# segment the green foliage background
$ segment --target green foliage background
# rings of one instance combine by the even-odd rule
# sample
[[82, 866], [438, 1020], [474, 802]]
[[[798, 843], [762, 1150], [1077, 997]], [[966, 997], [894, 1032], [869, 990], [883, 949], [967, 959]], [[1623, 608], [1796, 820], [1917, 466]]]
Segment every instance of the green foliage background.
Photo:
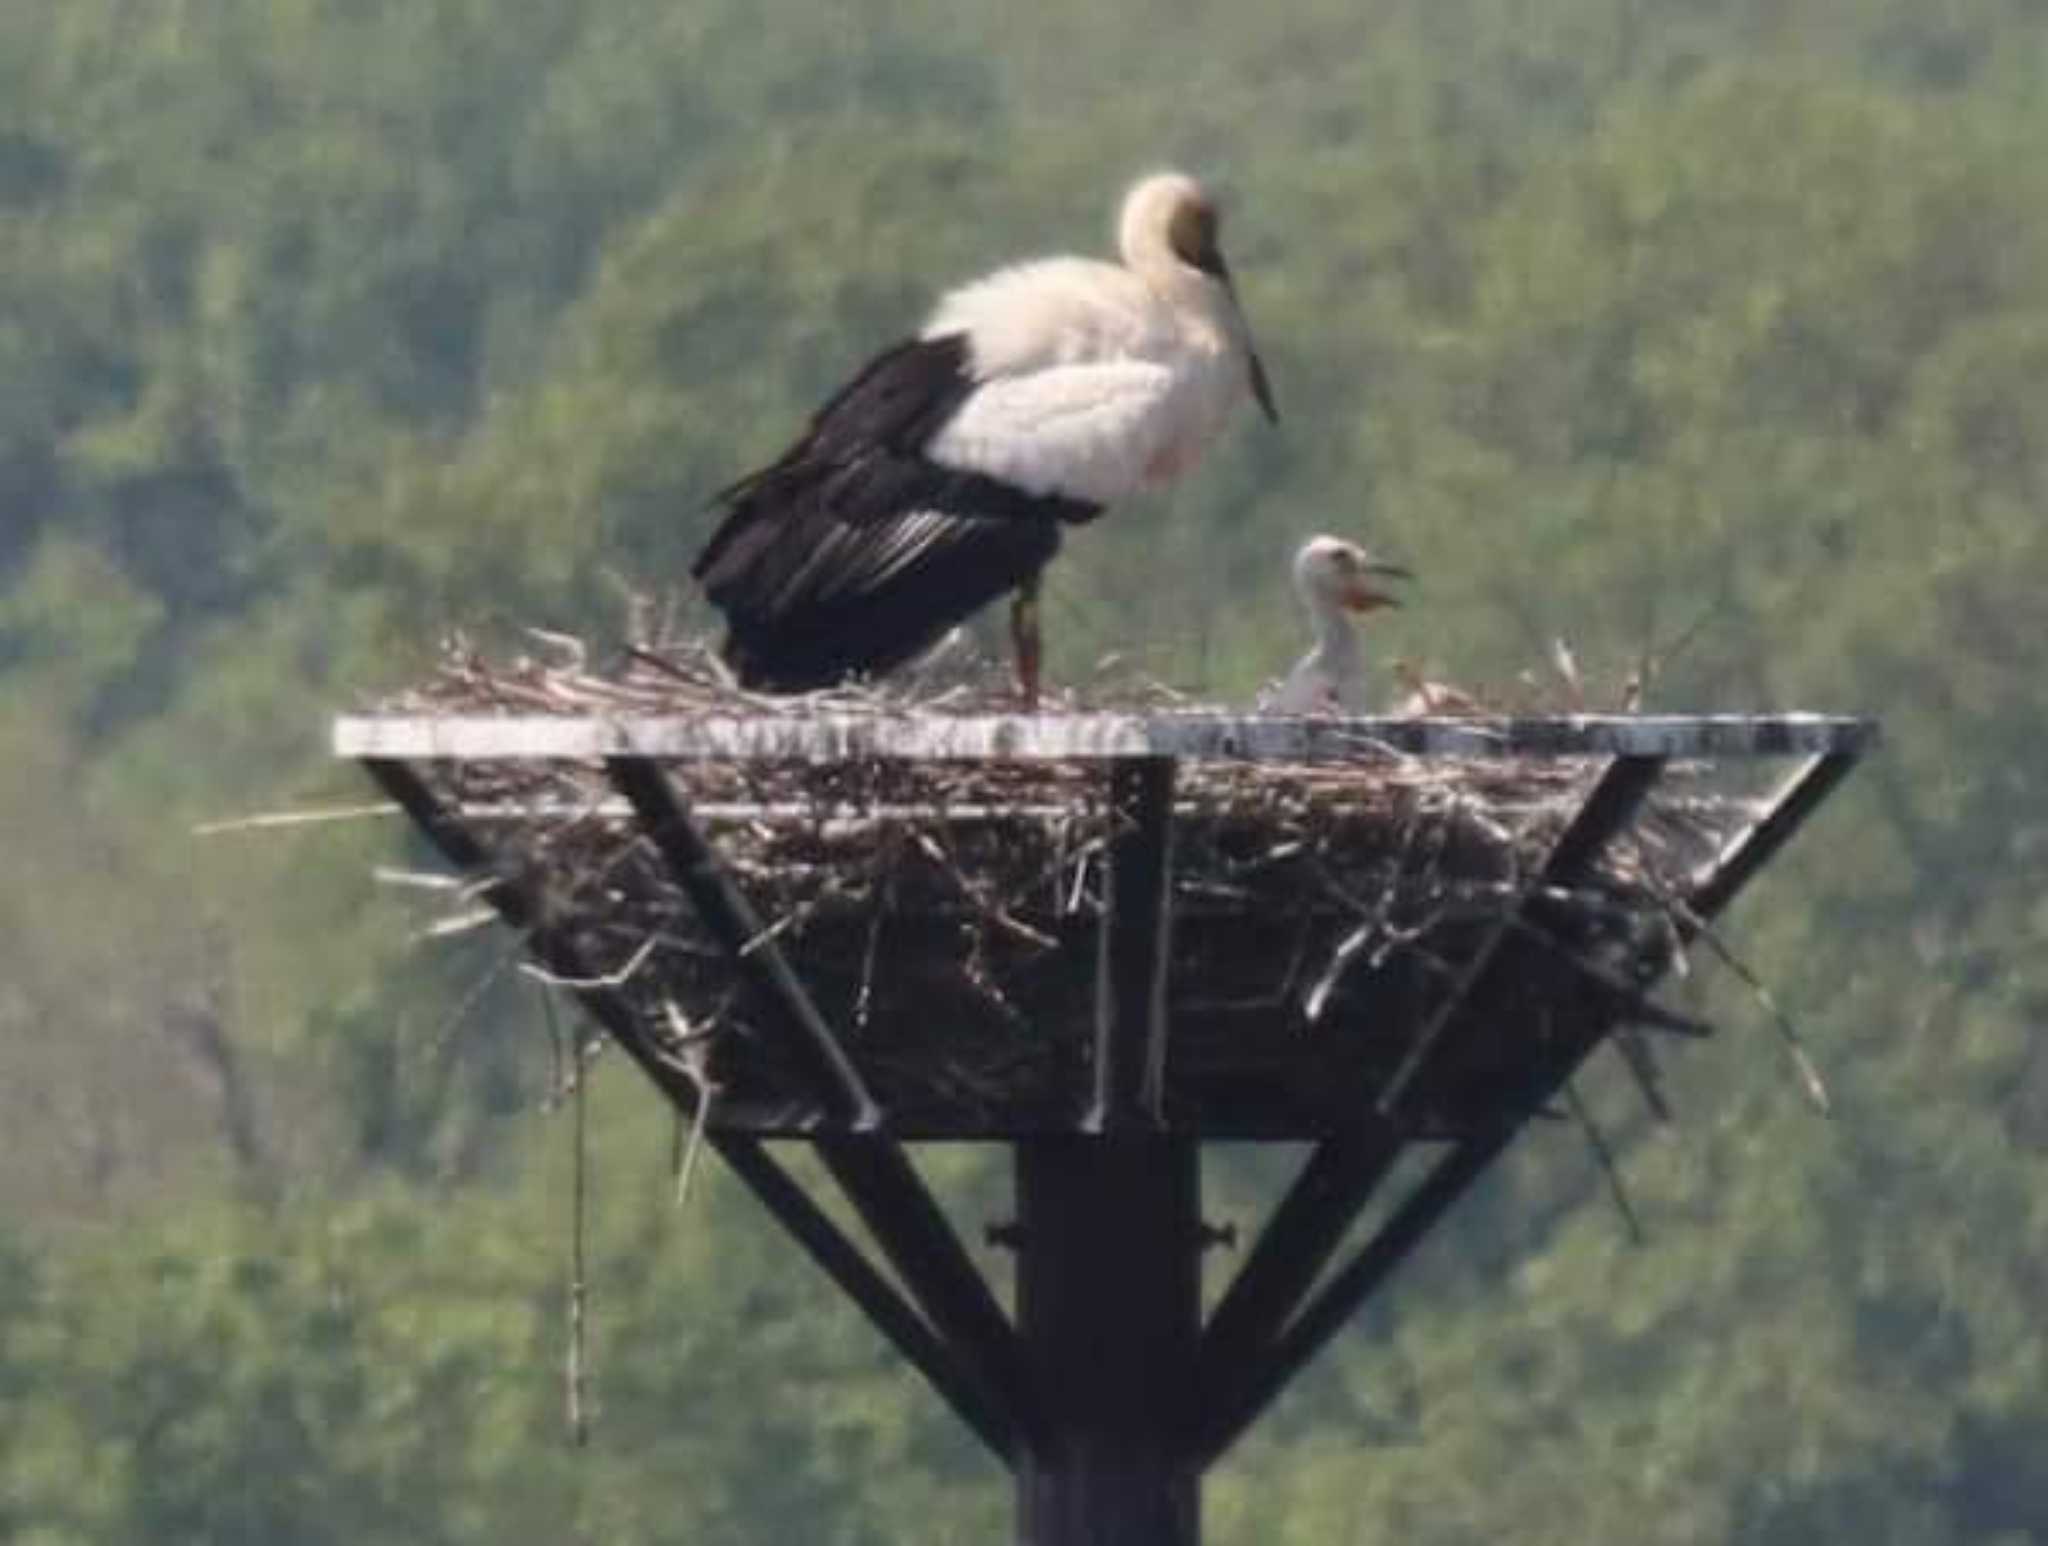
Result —
[[[1117, 188], [1148, 164], [1190, 162], [1233, 194], [1232, 252], [1288, 417], [1277, 435], [1246, 427], [1172, 500], [1130, 505], [1071, 545], [1051, 600], [1056, 671], [1119, 647], [1199, 691], [1246, 694], [1295, 647], [1281, 563], [1306, 530], [1361, 532], [1421, 571], [1426, 602], [1387, 627], [1387, 645], [1473, 680], [1508, 681], [1562, 632], [1603, 681], [1705, 616], [1656, 691], [1670, 708], [1828, 707], [1881, 713], [1890, 742], [1738, 917], [1739, 938], [1829, 1067], [1839, 1120], [1808, 1116], [1745, 995], [1708, 989], [1732, 1033], [1678, 1066], [1679, 1130], [1649, 1130], [1611, 1073], [1588, 1092], [1617, 1130], [1652, 1245], [1628, 1247], [1570, 1133], [1537, 1134], [1211, 1484], [1217, 1542], [2048, 1542], [2048, 1019], [2043, 586], [2048, 580], [2048, 14], [2037, 0], [1273, 0], [1266, 5], [586, 0], [23, 0], [0, 8], [0, 1068], [0, 1538], [35, 1546], [131, 1542], [971, 1541], [1007, 1529], [1003, 1484], [862, 1326], [714, 1174], [682, 1215], [665, 1206], [666, 1120], [616, 1071], [596, 1089], [595, 1441], [574, 1453], [560, 1422], [565, 1127], [541, 1112], [548, 1058], [530, 1000], [501, 981], [455, 1014], [503, 946], [410, 944], [416, 913], [369, 874], [398, 851], [388, 823], [199, 839], [207, 818], [364, 796], [322, 753], [325, 716], [420, 669], [444, 625], [617, 627], [617, 581], [679, 587], [708, 491], [773, 450], [814, 398], [949, 281], [1020, 251], [1099, 247]], [[1255, 1217], [1273, 1167], [1219, 1165], [1215, 1212]], [[964, 1216], [1000, 1208], [987, 1172], [949, 1159]]]

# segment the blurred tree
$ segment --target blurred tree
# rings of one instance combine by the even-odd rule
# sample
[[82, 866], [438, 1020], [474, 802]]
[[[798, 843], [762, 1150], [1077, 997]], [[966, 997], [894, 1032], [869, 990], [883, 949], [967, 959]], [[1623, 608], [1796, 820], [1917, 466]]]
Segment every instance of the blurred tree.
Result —
[[[854, 12], [730, 3], [238, 0], [0, 7], [0, 853], [0, 1118], [11, 1138], [0, 1254], [0, 1532], [20, 1541], [988, 1539], [1003, 1490], [910, 1380], [725, 1186], [673, 1222], [658, 1203], [662, 1120], [624, 1087], [601, 1095], [598, 1243], [598, 1443], [573, 1459], [559, 1448], [559, 1150], [533, 1155], [548, 1053], [493, 938], [422, 944], [373, 863], [427, 864], [385, 821], [195, 840], [194, 822], [363, 794], [323, 757], [327, 712], [417, 672], [444, 626], [618, 628], [618, 583], [673, 589], [703, 532], [703, 495], [778, 446], [819, 394], [957, 277], [1032, 248], [1097, 250], [1121, 180], [1162, 159], [1206, 165], [1235, 198], [1233, 252], [1288, 418], [1278, 434], [1245, 428], [1188, 487], [1085, 532], [1053, 577], [1055, 670], [1074, 678], [1113, 649], [1201, 692], [1243, 698], [1295, 648], [1284, 558], [1306, 530], [1361, 532], [1421, 571], [1425, 604], [1384, 625], [1382, 648], [1507, 683], [1565, 633], [1602, 684], [1687, 636], [1651, 687], [1667, 706], [1840, 705], [1883, 713], [1891, 743], [1733, 926], [1828, 1063], [1843, 1120], [1824, 1128], [1801, 1111], [1743, 993], [1714, 990], [1737, 1035], [1685, 1059], [1679, 1140], [1651, 1138], [1620, 1079], [1587, 1081], [1621, 1140], [1653, 1249], [1626, 1250], [1570, 1141], [1531, 1143], [1215, 1483], [1217, 1540], [1812, 1539], [1982, 1543], [2048, 1538], [2042, 1260], [2048, 1260], [2047, 886], [2041, 764], [2048, 303], [2039, 4], [1714, 0], [1287, 0], [1276, 7], [885, 2]], [[1216, 1181], [1249, 1214], [1272, 1184], [1252, 1166]], [[991, 1176], [964, 1165], [952, 1186], [985, 1205]]]

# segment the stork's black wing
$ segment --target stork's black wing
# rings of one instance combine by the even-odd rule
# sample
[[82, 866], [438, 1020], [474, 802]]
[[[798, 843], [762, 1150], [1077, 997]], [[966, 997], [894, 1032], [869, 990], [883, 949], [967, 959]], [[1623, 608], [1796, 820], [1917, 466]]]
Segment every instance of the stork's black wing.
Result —
[[717, 496], [726, 516], [692, 568], [728, 621], [725, 655], [745, 685], [779, 691], [805, 690], [887, 670], [916, 656], [952, 626], [1033, 576], [1057, 551], [1060, 523], [1089, 519], [1100, 508], [1088, 502], [1028, 492], [987, 476], [939, 465], [922, 450], [973, 391], [966, 339], [956, 336], [908, 341], [882, 354], [815, 414], [805, 433], [780, 459]]

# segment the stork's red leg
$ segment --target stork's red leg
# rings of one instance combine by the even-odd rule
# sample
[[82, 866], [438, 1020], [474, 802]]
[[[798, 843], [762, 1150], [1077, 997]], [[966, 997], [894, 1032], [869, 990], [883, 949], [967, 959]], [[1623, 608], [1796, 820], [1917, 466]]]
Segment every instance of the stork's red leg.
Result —
[[1038, 705], [1041, 652], [1038, 603], [1040, 582], [1035, 574], [1019, 587], [1012, 609], [1011, 626], [1017, 688], [1025, 711], [1035, 711]]

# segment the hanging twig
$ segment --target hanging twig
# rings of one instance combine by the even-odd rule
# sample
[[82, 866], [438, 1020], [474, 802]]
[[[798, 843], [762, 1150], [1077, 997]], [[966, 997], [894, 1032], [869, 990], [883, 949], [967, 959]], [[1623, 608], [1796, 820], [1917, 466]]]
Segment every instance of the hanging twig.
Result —
[[1569, 1112], [1584, 1133], [1591, 1151], [1609, 1186], [1610, 1194], [1626, 1228], [1631, 1245], [1642, 1246], [1646, 1238], [1626, 1190], [1625, 1184], [1612, 1150], [1599, 1126], [1594, 1122], [1573, 1080], [1566, 1080], [1564, 1092]]
[[709, 1030], [692, 1027], [672, 999], [663, 999], [664, 1016], [676, 1046], [662, 1049], [663, 1060], [685, 1075], [697, 1089], [697, 1104], [686, 1142], [681, 1141], [681, 1125], [679, 1116], [677, 1147], [672, 1153], [674, 1176], [674, 1207], [679, 1211], [687, 1200], [718, 1089], [708, 1070]]
[[1653, 1119], [1660, 1124], [1667, 1124], [1674, 1118], [1670, 1106], [1662, 1091], [1661, 1076], [1649, 1047], [1635, 1027], [1625, 1023], [1615, 1027], [1610, 1036], [1610, 1041], [1630, 1072]]
[[[571, 1228], [568, 1294], [568, 1334], [565, 1367], [566, 1416], [572, 1444], [581, 1449], [588, 1443], [586, 1332], [587, 1288], [586, 1257], [586, 1196], [587, 1138], [585, 1080], [578, 1076], [573, 1089]], [[559, 1048], [562, 1038], [551, 991], [542, 988], [542, 1003], [551, 1041]]]
[[[548, 1037], [550, 1056], [549, 1092], [546, 1104], [552, 1106], [568, 1093], [570, 1086], [570, 1060], [564, 1046], [563, 1037], [557, 1019], [550, 989], [543, 985], [540, 990], [544, 1026]], [[580, 1085], [580, 1076], [574, 1082]]]
[[522, 931], [503, 944], [496, 952], [487, 968], [465, 991], [454, 1007], [426, 1039], [427, 1047], [433, 1061], [439, 1063], [451, 1056], [459, 1039], [459, 1033], [481, 1003], [490, 988], [526, 947], [530, 936]]
[[1739, 958], [1697, 913], [1679, 903], [1691, 933], [1706, 943], [1715, 956], [1746, 984], [1777, 1030], [1800, 1080], [1804, 1094], [1815, 1110], [1824, 1117], [1832, 1115], [1831, 1099], [1817, 1067], [1807, 1052], [1797, 1028], [1756, 973]]

